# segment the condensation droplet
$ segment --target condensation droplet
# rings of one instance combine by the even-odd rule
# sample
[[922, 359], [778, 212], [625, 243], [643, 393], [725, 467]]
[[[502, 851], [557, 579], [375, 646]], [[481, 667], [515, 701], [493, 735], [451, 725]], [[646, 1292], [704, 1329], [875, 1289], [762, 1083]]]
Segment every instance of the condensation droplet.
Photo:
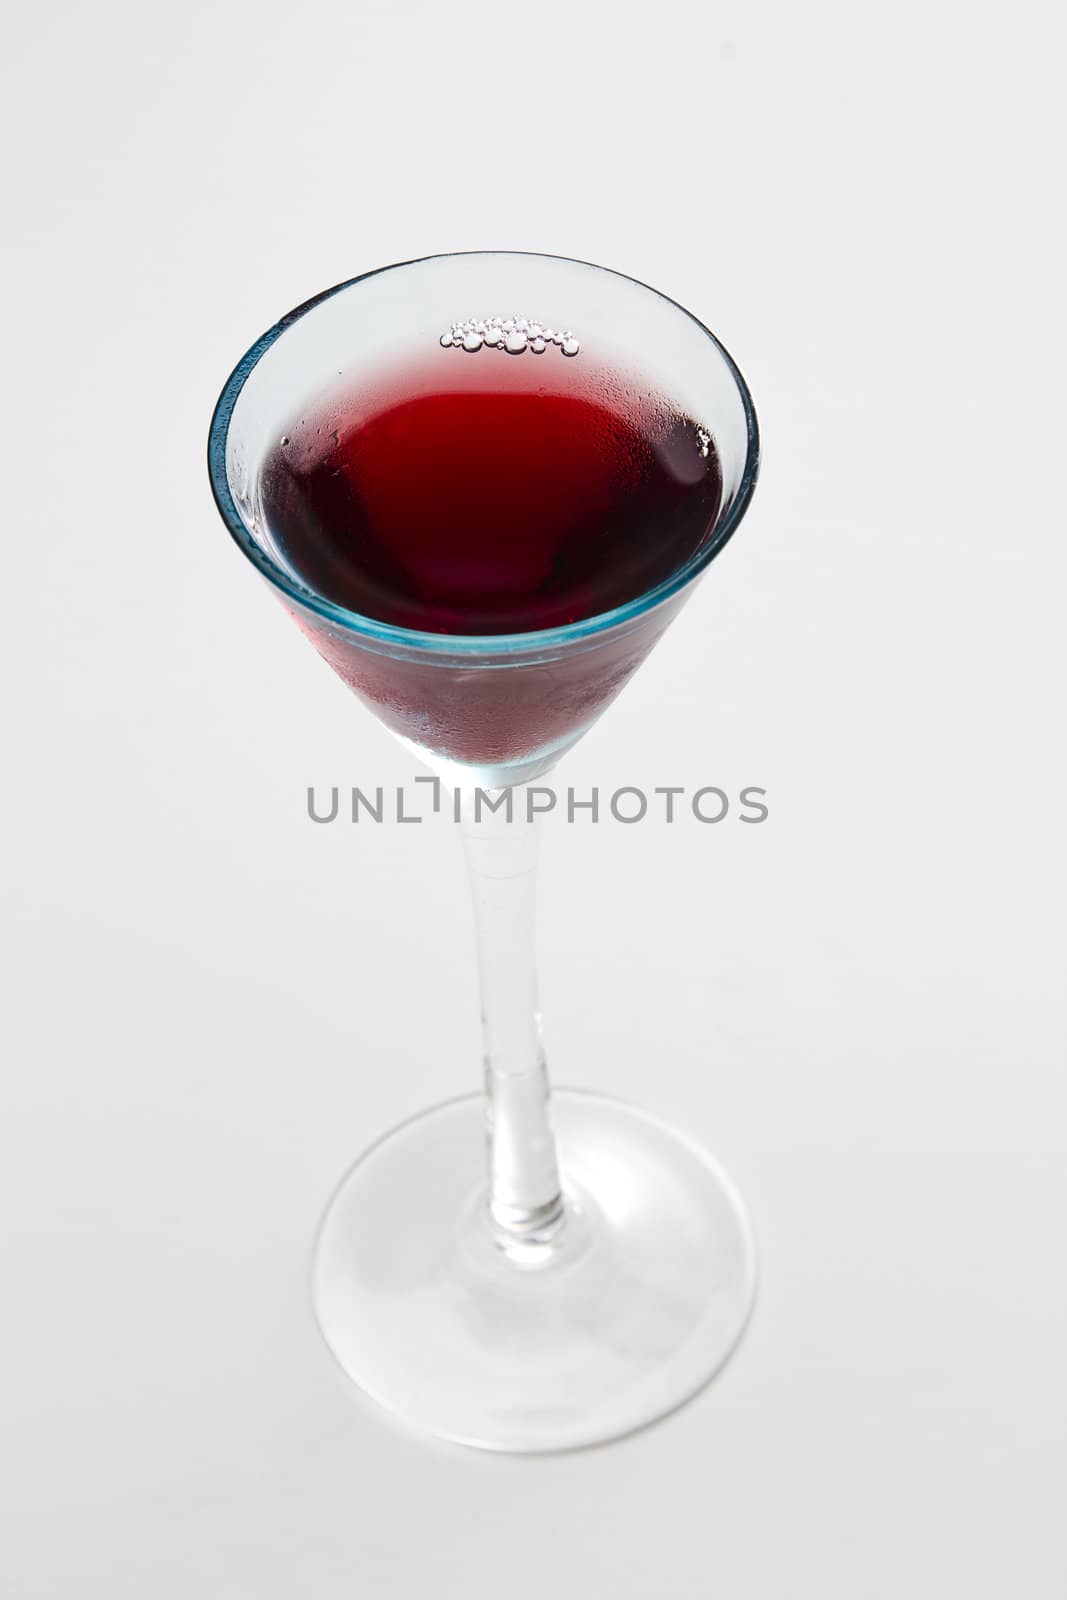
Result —
[[461, 347], [470, 352], [475, 352], [484, 345], [505, 350], [511, 354], [519, 354], [529, 348], [542, 355], [550, 342], [560, 347], [564, 355], [572, 357], [580, 353], [580, 343], [569, 330], [556, 330], [535, 319], [517, 315], [453, 321], [451, 331], [440, 335], [441, 347]]

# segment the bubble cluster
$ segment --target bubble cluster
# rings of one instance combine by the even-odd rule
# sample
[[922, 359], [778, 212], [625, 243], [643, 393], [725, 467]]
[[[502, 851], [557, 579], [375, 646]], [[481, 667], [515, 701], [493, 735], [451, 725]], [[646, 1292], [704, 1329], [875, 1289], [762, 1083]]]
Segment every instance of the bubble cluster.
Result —
[[440, 338], [442, 348], [452, 347], [474, 352], [484, 347], [499, 349], [513, 355], [522, 354], [528, 350], [537, 355], [544, 354], [550, 344], [557, 346], [565, 357], [578, 356], [581, 346], [570, 331], [555, 330], [534, 318], [520, 317], [473, 319], [454, 323]]

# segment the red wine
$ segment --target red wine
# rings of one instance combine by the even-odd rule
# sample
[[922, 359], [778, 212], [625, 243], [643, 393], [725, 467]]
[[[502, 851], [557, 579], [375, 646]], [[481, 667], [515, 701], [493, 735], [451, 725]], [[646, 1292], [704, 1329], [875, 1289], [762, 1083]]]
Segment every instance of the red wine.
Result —
[[306, 587], [351, 611], [402, 627], [449, 634], [500, 634], [548, 629], [607, 612], [657, 586], [697, 551], [717, 521], [723, 479], [709, 434], [669, 405], [636, 375], [611, 366], [585, 351], [572, 360], [557, 346], [516, 355], [484, 346], [475, 352], [436, 345], [421, 355], [343, 385], [292, 422], [267, 461], [262, 481], [262, 508], [281, 555]]

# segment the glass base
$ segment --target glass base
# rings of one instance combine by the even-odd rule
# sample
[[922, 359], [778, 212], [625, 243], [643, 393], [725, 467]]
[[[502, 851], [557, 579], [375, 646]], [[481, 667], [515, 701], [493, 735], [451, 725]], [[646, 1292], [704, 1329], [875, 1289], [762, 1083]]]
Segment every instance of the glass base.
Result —
[[747, 1218], [729, 1180], [699, 1147], [657, 1120], [614, 1100], [580, 1092], [555, 1091], [551, 1103], [569, 1214], [553, 1240], [506, 1250], [494, 1237], [485, 1196], [485, 1101], [477, 1094], [433, 1108], [388, 1134], [354, 1165], [331, 1200], [320, 1230], [314, 1269], [314, 1301], [324, 1337], [345, 1372], [373, 1398], [408, 1424], [449, 1440], [506, 1452], [567, 1450], [624, 1435], [670, 1412], [698, 1391], [726, 1361], [744, 1329], [755, 1295], [755, 1253]]

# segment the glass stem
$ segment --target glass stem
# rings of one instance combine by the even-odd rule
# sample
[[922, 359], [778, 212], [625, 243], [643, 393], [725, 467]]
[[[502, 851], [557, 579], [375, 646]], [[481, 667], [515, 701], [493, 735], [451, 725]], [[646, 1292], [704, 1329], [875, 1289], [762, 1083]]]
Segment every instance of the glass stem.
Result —
[[540, 828], [539, 819], [528, 820], [526, 786], [519, 785], [489, 795], [475, 790], [461, 795], [462, 829], [474, 904], [480, 972], [481, 1008], [488, 1129], [489, 1207], [497, 1238], [503, 1246], [545, 1242], [558, 1230], [565, 1213], [549, 1109], [549, 1090], [538, 1001], [534, 932], [536, 866]]

